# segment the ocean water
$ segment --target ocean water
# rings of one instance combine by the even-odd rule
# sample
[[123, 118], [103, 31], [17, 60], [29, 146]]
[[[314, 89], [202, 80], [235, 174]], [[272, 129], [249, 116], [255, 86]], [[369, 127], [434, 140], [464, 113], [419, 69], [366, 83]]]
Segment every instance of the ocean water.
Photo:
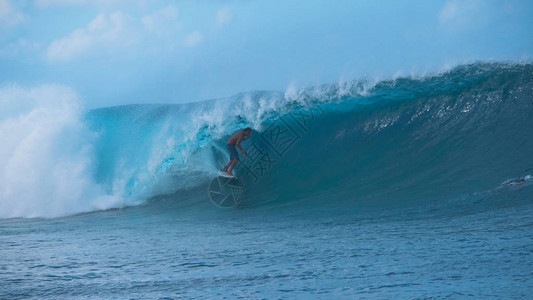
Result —
[[[227, 98], [182, 105], [136, 105], [84, 110], [73, 91], [62, 86], [42, 86], [31, 89], [7, 87], [0, 90], [0, 299], [112, 298], [188, 299], [235, 298], [253, 299], [498, 298], [525, 299], [533, 290], [533, 64], [479, 63], [459, 66], [441, 73], [380, 80], [360, 80], [277, 92], [255, 91]], [[216, 171], [228, 161], [225, 144], [232, 132], [250, 126], [254, 131], [252, 138], [242, 144], [249, 154], [236, 167], [236, 179], [219, 178]]]

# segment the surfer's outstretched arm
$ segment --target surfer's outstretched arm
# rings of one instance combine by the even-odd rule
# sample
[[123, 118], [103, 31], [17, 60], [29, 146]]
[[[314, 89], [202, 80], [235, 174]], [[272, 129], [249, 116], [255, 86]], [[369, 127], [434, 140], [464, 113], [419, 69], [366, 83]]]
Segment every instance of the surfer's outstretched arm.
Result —
[[244, 156], [247, 156], [247, 154], [245, 150], [241, 147], [240, 143], [237, 143], [237, 147], [243, 152]]

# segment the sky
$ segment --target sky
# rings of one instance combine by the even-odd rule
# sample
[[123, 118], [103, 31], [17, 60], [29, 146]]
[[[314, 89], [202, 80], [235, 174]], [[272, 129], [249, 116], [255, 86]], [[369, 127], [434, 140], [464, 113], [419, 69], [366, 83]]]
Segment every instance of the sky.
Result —
[[138, 103], [183, 103], [230, 96], [242, 92], [258, 90], [284, 91], [289, 87], [304, 87], [365, 78], [384, 78], [392, 76], [430, 73], [473, 61], [530, 61], [533, 57], [533, 1], [523, 0], [375, 0], [338, 0], [334, 1], [300, 0], [283, 1], [277, 0], [195, 0], [0, 0], [0, 87], [12, 85], [27, 87], [49, 84], [57, 84], [71, 87], [89, 108]]

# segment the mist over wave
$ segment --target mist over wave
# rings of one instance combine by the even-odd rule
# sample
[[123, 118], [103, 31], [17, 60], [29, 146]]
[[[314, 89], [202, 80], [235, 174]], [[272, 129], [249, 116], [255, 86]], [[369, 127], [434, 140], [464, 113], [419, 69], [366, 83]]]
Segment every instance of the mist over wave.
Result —
[[[251, 125], [256, 134], [244, 146], [253, 146], [270, 155], [273, 161], [260, 171], [252, 158], [242, 159], [237, 173], [247, 186], [244, 205], [257, 206], [313, 199], [315, 206], [337, 203], [416, 200], [470, 193], [494, 188], [514, 178], [525, 178], [533, 172], [531, 160], [533, 152], [533, 64], [491, 64], [477, 63], [458, 67], [446, 72], [422, 77], [403, 77], [379, 81], [364, 80], [300, 89], [290, 88], [285, 92], [248, 92], [229, 98], [182, 105], [132, 105], [97, 109], [85, 113], [72, 91], [65, 87], [45, 86], [27, 90], [15, 86], [0, 89], [0, 139], [2, 143], [0, 162], [0, 217], [51, 217], [144, 203], [154, 197], [206, 185], [227, 158], [224, 148], [225, 141], [234, 131]], [[274, 149], [265, 139], [270, 129], [279, 125], [294, 132], [294, 142], [282, 153]], [[304, 127], [297, 116], [311, 115]], [[198, 202], [209, 201], [206, 194]]]
[[0, 217], [24, 217], [57, 216], [122, 206], [122, 199], [105, 193], [99, 185], [94, 183], [92, 170], [95, 159], [93, 151], [94, 133], [90, 132], [82, 120], [83, 111], [73, 91], [62, 86], [45, 86], [26, 90], [16, 86], [0, 88], [0, 142]]

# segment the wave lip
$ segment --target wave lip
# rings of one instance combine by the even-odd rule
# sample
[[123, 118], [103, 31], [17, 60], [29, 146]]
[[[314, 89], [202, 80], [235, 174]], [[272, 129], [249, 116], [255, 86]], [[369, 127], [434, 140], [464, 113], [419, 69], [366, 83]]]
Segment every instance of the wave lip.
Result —
[[[332, 98], [330, 92], [323, 97], [305, 91], [299, 92], [312, 106], [294, 106], [287, 112], [263, 121], [256, 143], [265, 157], [273, 157], [276, 162], [265, 170], [265, 165], [252, 158], [240, 174], [248, 175], [248, 203], [283, 203], [302, 199], [307, 205], [312, 198], [316, 207], [336, 205], [342, 207], [356, 203], [422, 201], [487, 190], [498, 186], [506, 178], [514, 178], [532, 170], [533, 141], [528, 137], [533, 136], [533, 64], [471, 64], [439, 74], [418, 78], [399, 78], [378, 82], [364, 94], [355, 92]], [[280, 154], [264, 139], [271, 127], [278, 131], [293, 132], [296, 140], [290, 150]], [[297, 120], [290, 114], [307, 113], [314, 108], [323, 109], [324, 115], [309, 121], [309, 126], [302, 132]], [[260, 180], [249, 174], [251, 169], [261, 176]], [[335, 91], [337, 86], [328, 86], [323, 91]]]

